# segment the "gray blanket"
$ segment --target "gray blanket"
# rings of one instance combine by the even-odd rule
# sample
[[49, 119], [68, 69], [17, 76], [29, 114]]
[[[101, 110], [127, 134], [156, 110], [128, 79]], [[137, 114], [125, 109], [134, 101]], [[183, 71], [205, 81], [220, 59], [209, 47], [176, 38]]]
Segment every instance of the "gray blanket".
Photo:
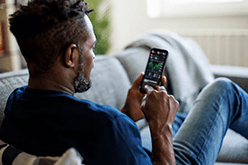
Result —
[[180, 103], [180, 107], [179, 111], [184, 112], [188, 112], [192, 105], [196, 97], [204, 86], [210, 82], [213, 81], [214, 77], [209, 68], [209, 62], [204, 53], [197, 43], [193, 40], [188, 38], [184, 38], [174, 33], [166, 31], [157, 31], [143, 35], [136, 40], [130, 44], [124, 49], [135, 47], [146, 47], [150, 49], [155, 48], [167, 49], [169, 51], [169, 55], [166, 63], [170, 78], [172, 90], [175, 97]]

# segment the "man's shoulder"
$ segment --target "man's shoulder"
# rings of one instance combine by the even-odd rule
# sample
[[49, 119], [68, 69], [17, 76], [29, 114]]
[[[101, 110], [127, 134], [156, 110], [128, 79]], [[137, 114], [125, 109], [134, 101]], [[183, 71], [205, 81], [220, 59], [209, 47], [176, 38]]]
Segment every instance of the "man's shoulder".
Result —
[[96, 103], [92, 102], [88, 100], [73, 98], [75, 102], [77, 102], [78, 103], [72, 105], [75, 106], [73, 111], [77, 113], [85, 119], [91, 123], [97, 123], [101, 125], [104, 125], [104, 127], [113, 127], [110, 129], [120, 129], [116, 127], [122, 127], [122, 125], [125, 125], [131, 128], [137, 129], [137, 127], [135, 123], [126, 115], [119, 110], [109, 105], [103, 105]]
[[119, 119], [126, 120], [132, 120], [124, 114], [119, 110], [109, 105], [103, 105], [89, 101], [90, 100], [79, 99], [75, 98], [75, 99], [78, 103], [77, 108], [82, 109], [81, 113], [85, 112], [90, 114], [90, 116], [99, 118], [103, 118], [103, 119], [112, 121], [112, 122]]
[[65, 93], [57, 91], [42, 90], [32, 90], [27, 88], [29, 87], [25, 86], [16, 89], [10, 97], [9, 102], [6, 107], [5, 113], [10, 113], [15, 116], [26, 116], [27, 113], [30, 117], [34, 116], [49, 115], [47, 114], [56, 116], [58, 114], [64, 118], [68, 120], [81, 120], [94, 121], [98, 123], [98, 121], [103, 123], [124, 122], [132, 123], [131, 119], [117, 109], [111, 106], [107, 105], [103, 105], [96, 103], [83, 99], [79, 99], [72, 95]]
[[40, 90], [30, 89], [26, 86], [15, 89], [17, 90], [13, 92], [11, 100], [20, 104], [21, 104], [25, 112], [33, 114], [35, 109], [37, 113], [56, 113], [70, 117], [77, 116], [83, 116], [88, 119], [88, 118], [99, 120], [99, 119], [106, 120], [113, 120], [120, 117], [128, 119], [128, 117], [117, 109], [111, 106], [107, 105], [103, 105], [96, 103], [83, 99], [79, 99], [72, 95], [62, 92], [58, 91]]

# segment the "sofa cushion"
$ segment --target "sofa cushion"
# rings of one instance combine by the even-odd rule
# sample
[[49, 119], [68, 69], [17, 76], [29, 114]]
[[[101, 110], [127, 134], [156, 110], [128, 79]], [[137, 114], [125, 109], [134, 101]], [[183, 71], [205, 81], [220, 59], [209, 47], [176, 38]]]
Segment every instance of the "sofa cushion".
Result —
[[248, 164], [248, 140], [244, 137], [234, 131], [230, 129], [228, 129], [226, 136], [225, 136], [221, 150], [217, 159], [217, 161], [222, 162], [230, 162], [243, 163]]
[[0, 125], [1, 125], [3, 117], [4, 117], [4, 113], [3, 112], [6, 105], [6, 104], [8, 97], [15, 88], [20, 87], [26, 85], [27, 85], [28, 81], [29, 74], [27, 69], [23, 69], [25, 70], [21, 70], [14, 72], [9, 72], [1, 74], [0, 75]]
[[145, 69], [147, 62], [149, 54], [150, 49], [142, 48], [128, 48], [130, 49], [126, 49], [114, 55], [121, 63], [125, 69], [130, 79], [131, 83], [133, 83], [140, 74], [140, 73], [145, 71]]
[[92, 86], [87, 92], [81, 93], [76, 93], [75, 95], [77, 98], [90, 100], [90, 101], [106, 105], [110, 105], [118, 109], [121, 109], [124, 105], [126, 98], [128, 90], [131, 86], [131, 84], [126, 72], [121, 64], [115, 57], [111, 56], [102, 55], [98, 55], [94, 61], [94, 67], [91, 74]]

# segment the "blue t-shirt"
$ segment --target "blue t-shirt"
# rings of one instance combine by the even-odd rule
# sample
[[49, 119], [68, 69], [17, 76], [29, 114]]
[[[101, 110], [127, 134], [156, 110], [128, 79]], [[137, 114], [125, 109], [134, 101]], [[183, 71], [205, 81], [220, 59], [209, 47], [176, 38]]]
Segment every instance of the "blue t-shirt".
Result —
[[76, 148], [83, 157], [85, 164], [113, 164], [117, 165], [137, 164], [141, 165], [148, 164], [152, 164], [150, 158], [142, 147], [140, 133], [135, 123], [127, 116], [111, 106], [101, 105], [85, 100], [79, 99], [69, 94], [58, 91], [29, 89], [27, 86], [16, 89], [10, 96], [5, 109], [5, 117], [0, 132], [0, 136], [2, 140], [25, 152], [39, 156], [61, 156], [67, 149], [72, 147]]

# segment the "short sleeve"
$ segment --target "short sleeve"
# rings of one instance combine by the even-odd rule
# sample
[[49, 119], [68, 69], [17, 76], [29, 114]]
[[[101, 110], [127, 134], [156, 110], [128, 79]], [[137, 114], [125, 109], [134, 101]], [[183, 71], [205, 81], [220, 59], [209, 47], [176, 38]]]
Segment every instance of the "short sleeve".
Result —
[[129, 164], [130, 165], [152, 165], [151, 160], [143, 148], [142, 145], [140, 134], [139, 130], [135, 123], [129, 118], [127, 116], [121, 115], [123, 116], [118, 116], [107, 128], [102, 136], [98, 146], [98, 152], [96, 153], [96, 157], [93, 164], [106, 164], [110, 165], [112, 164], [125, 165]]

